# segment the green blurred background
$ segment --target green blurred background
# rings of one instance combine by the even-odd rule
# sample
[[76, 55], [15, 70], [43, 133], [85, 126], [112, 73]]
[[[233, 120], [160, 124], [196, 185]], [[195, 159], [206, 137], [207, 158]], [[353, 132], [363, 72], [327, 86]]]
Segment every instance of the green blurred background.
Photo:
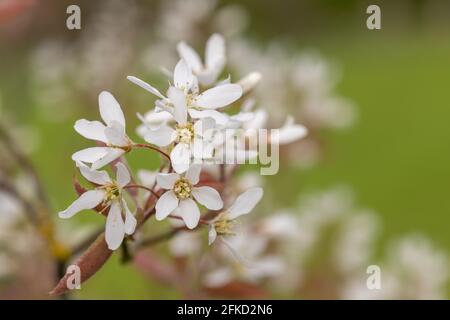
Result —
[[[443, 1], [377, 1], [382, 11], [382, 29], [370, 31], [365, 26], [366, 17], [365, 8], [373, 2], [328, 0], [314, 1], [238, 1], [250, 13], [249, 37], [264, 43], [271, 39], [283, 39], [294, 50], [316, 49], [327, 59], [341, 66], [342, 76], [338, 86], [338, 93], [353, 100], [358, 110], [358, 118], [353, 128], [340, 132], [321, 132], [327, 142], [325, 156], [313, 169], [297, 170], [282, 168], [278, 176], [270, 178], [273, 185], [271, 189], [285, 206], [295, 205], [301, 192], [318, 190], [339, 184], [349, 185], [355, 192], [358, 203], [365, 207], [373, 209], [380, 215], [383, 229], [380, 246], [399, 235], [414, 232], [423, 233], [442, 249], [450, 251], [450, 235], [448, 231], [450, 220], [450, 127], [447, 119], [450, 115], [450, 3]], [[98, 115], [95, 99], [87, 102], [91, 106], [81, 106], [73, 116], [61, 123], [49, 122], [37, 111], [39, 107], [28, 92], [28, 52], [39, 42], [52, 37], [77, 37], [77, 33], [86, 31], [69, 32], [64, 27], [66, 1], [43, 1], [38, 3], [28, 25], [13, 32], [10, 28], [2, 27], [0, 51], [0, 91], [2, 95], [2, 109], [16, 114], [17, 123], [30, 123], [39, 131], [41, 146], [32, 156], [51, 193], [55, 212], [69, 204], [75, 196], [70, 182], [75, 170], [70, 156], [75, 151], [90, 144], [73, 131], [72, 126], [75, 120], [82, 117], [95, 119]], [[77, 295], [84, 298], [176, 298], [178, 293], [166, 287], [152, 285], [130, 266], [122, 267], [114, 257]], [[122, 88], [117, 94], [119, 101], [126, 100], [127, 95], [135, 93], [123, 78]], [[84, 14], [91, 15], [98, 9], [87, 1], [69, 1], [80, 4]], [[151, 169], [155, 160], [150, 158], [144, 161], [131, 158], [132, 162]], [[132, 111], [128, 110], [130, 129], [139, 123], [132, 115], [142, 106], [135, 106]], [[150, 18], [154, 15], [152, 1], [141, 1]], [[72, 101], [68, 101], [60, 109], [66, 108]], [[80, 221], [93, 221], [82, 217]]]

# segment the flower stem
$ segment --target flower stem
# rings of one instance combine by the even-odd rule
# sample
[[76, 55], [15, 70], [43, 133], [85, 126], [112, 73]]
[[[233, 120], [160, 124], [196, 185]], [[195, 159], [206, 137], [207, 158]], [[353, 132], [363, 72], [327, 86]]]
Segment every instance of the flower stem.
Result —
[[171, 161], [170, 157], [167, 153], [156, 147], [152, 146], [148, 144], [143, 144], [137, 143], [139, 144], [133, 144], [133, 147], [136, 148], [146, 148], [157, 152], [164, 156], [169, 162], [170, 166], [171, 165]]
[[142, 185], [132, 184], [130, 184], [123, 187], [124, 189], [131, 188], [138, 188], [143, 189], [150, 192], [153, 195], [157, 198], [159, 198], [160, 197], [158, 193], [157, 193], [152, 189]]

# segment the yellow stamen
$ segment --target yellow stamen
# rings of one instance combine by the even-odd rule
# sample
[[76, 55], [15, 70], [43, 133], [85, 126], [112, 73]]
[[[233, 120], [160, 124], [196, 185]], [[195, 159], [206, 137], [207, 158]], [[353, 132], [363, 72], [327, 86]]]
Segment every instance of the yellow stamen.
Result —
[[194, 131], [193, 124], [189, 122], [187, 124], [183, 125], [177, 125], [176, 128], [176, 132], [177, 136], [175, 141], [178, 143], [182, 143], [189, 144], [191, 143], [194, 137]]
[[187, 179], [183, 178], [182, 178], [177, 181], [176, 181], [174, 185], [173, 190], [178, 199], [183, 200], [189, 198], [191, 195], [192, 189], [192, 185]]

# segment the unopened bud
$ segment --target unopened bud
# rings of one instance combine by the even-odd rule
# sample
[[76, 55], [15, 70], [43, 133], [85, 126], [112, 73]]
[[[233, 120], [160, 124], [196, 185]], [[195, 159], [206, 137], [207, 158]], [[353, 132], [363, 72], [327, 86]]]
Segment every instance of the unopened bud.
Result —
[[262, 76], [259, 72], [251, 72], [239, 81], [238, 84], [242, 87], [243, 93], [244, 94], [254, 89], [259, 82], [261, 80]]

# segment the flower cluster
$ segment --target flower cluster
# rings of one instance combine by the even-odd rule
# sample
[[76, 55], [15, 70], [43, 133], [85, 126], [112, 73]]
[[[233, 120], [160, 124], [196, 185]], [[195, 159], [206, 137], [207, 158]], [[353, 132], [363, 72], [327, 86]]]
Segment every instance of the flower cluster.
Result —
[[[204, 63], [196, 51], [185, 42], [178, 43], [177, 48], [180, 58], [170, 75], [169, 86], [165, 94], [153, 86], [134, 76], [129, 76], [128, 80], [156, 96], [155, 107], [143, 117], [138, 115], [143, 123], [139, 131], [147, 143], [136, 143], [127, 135], [125, 117], [120, 105], [110, 92], [102, 91], [99, 96], [99, 110], [103, 122], [83, 119], [76, 121], [74, 128], [79, 134], [88, 139], [96, 141], [99, 145], [75, 152], [72, 156], [82, 176], [94, 186], [91, 190], [81, 190], [80, 197], [65, 210], [59, 213], [60, 218], [68, 218], [85, 209], [93, 209], [106, 216], [105, 239], [110, 250], [118, 249], [125, 238], [133, 236], [139, 226], [153, 213], [158, 221], [168, 217], [182, 220], [187, 229], [196, 229], [200, 224], [209, 226], [209, 244], [213, 243], [218, 236], [227, 244], [226, 237], [234, 234], [232, 228], [238, 216], [249, 213], [263, 197], [262, 188], [250, 189], [241, 194], [232, 205], [221, 211], [227, 201], [223, 198], [233, 172], [243, 160], [254, 158], [258, 155], [256, 148], [250, 149], [246, 142], [261, 126], [257, 113], [250, 111], [242, 96], [253, 88], [261, 77], [254, 72], [237, 83], [231, 83], [231, 77], [220, 79], [226, 64], [225, 40], [220, 34], [214, 34], [207, 40]], [[134, 180], [123, 156], [137, 148], [143, 148], [162, 154], [165, 162], [155, 174], [155, 183], [145, 186], [130, 182]], [[271, 135], [264, 141], [258, 141], [259, 144], [278, 143], [273, 139], [280, 138], [281, 142], [291, 142], [304, 137], [308, 131], [303, 127], [290, 121], [280, 130], [279, 135]], [[156, 197], [153, 211], [144, 214], [148, 199], [141, 205], [130, 189], [135, 188], [150, 191], [149, 198]], [[104, 169], [109, 164], [116, 172], [116, 178], [112, 179]], [[206, 178], [215, 168], [220, 172], [219, 178]], [[127, 198], [134, 198], [135, 214], [130, 209]], [[137, 219], [139, 211], [145, 216]]]
[[[258, 219], [253, 219], [244, 225], [236, 224], [236, 213], [250, 211], [258, 201], [261, 191], [258, 187], [251, 187], [239, 197], [210, 228], [210, 241], [214, 240], [217, 233], [220, 237], [219, 245], [215, 246], [205, 256], [203, 250], [206, 245], [200, 234], [183, 231], [177, 234], [169, 243], [170, 254], [175, 258], [172, 264], [165, 265], [165, 271], [172, 270], [188, 279], [197, 279], [192, 290], [201, 297], [244, 298], [267, 297], [267, 290], [283, 295], [299, 295], [306, 298], [323, 299], [441, 299], [446, 296], [445, 289], [450, 277], [448, 270], [448, 255], [422, 236], [405, 236], [389, 244], [386, 257], [381, 259], [374, 254], [381, 223], [373, 212], [356, 206], [351, 191], [345, 188], [337, 188], [309, 194], [300, 198], [300, 205], [296, 208], [287, 208]], [[382, 269], [382, 286], [378, 291], [367, 288], [367, 267], [375, 264]], [[157, 281], [160, 276], [156, 267], [149, 272], [146, 268], [146, 255], [140, 255], [137, 267]], [[176, 288], [183, 286], [174, 279], [171, 284]], [[150, 256], [153, 263], [156, 257]], [[233, 235], [238, 229], [240, 234]], [[191, 262], [196, 268], [191, 268]]]

